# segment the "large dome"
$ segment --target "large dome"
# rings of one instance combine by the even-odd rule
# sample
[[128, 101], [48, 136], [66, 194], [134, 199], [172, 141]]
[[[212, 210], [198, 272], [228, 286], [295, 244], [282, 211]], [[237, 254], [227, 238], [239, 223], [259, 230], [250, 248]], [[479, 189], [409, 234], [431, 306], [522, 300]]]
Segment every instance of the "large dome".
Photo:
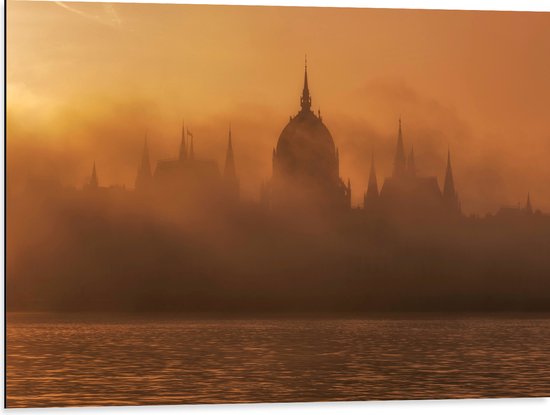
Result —
[[303, 109], [297, 115], [290, 120], [281, 133], [277, 143], [276, 154], [279, 162], [278, 169], [280, 173], [293, 176], [305, 176], [325, 180], [333, 180], [338, 178], [337, 156], [333, 139], [329, 131], [320, 118], [308, 109]]

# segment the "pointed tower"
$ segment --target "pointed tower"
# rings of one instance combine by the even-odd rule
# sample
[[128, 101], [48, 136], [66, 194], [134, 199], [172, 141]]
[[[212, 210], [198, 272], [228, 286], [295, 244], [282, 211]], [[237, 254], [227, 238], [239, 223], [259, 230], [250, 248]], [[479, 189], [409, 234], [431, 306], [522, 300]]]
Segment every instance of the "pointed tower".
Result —
[[414, 150], [413, 146], [411, 146], [411, 150], [407, 161], [407, 171], [410, 176], [416, 176], [416, 167], [414, 154]]
[[371, 209], [376, 206], [378, 201], [379, 193], [377, 181], [375, 165], [374, 153], [373, 151], [371, 159], [371, 166], [370, 171], [367, 191], [364, 198], [364, 205], [365, 209]]
[[443, 193], [443, 199], [445, 204], [451, 211], [458, 212], [460, 211], [460, 205], [457, 194], [455, 189], [451, 161], [450, 148], [448, 151], [448, 156]]
[[228, 137], [228, 145], [226, 155], [225, 165], [224, 172], [224, 177], [227, 179], [232, 178], [236, 178], [236, 172], [234, 158], [232, 143], [231, 127], [230, 126]]
[[227, 150], [224, 170], [224, 174], [223, 174], [226, 187], [226, 190], [229, 200], [233, 201], [237, 201], [239, 197], [239, 181], [237, 177], [236, 172], [232, 142], [232, 138], [231, 125], [229, 128], [228, 141], [228, 145]]
[[152, 176], [150, 162], [148, 145], [147, 136], [145, 138], [141, 162], [139, 166], [136, 178], [135, 185], [136, 190], [143, 190], [149, 188], [151, 184], [152, 180]]
[[530, 193], [528, 193], [527, 196], [526, 206], [525, 206], [524, 210], [526, 214], [533, 214], [533, 210], [530, 198]]
[[309, 90], [308, 82], [307, 65], [307, 56], [306, 54], [305, 61], [304, 83], [300, 104], [301, 102], [301, 107], [303, 112], [307, 112], [311, 111], [311, 98]]
[[93, 165], [93, 167], [91, 176], [87, 187], [91, 189], [96, 189], [100, 186], [98, 186], [98, 181], [96, 169], [96, 164], [94, 160]]
[[182, 161], [187, 159], [188, 155], [186, 139], [186, 133], [184, 120], [182, 121], [181, 140], [179, 154], [179, 160]]
[[401, 117], [399, 120], [398, 138], [397, 140], [396, 151], [394, 161], [393, 177], [401, 177], [405, 176], [406, 170], [407, 172], [406, 165], [406, 161], [404, 147], [402, 132], [402, 128]]

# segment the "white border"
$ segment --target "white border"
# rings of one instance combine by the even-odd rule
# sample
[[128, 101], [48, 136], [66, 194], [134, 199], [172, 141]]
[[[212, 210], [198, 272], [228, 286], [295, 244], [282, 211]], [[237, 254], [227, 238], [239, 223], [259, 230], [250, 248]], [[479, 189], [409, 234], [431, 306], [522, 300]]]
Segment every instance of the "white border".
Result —
[[260, 404], [208, 405], [141, 406], [127, 407], [79, 408], [25, 409], [17, 409], [5, 410], [7, 414], [60, 415], [76, 414], [81, 415], [111, 415], [132, 414], [141, 415], [164, 414], [215, 415], [250, 415], [255, 414], [282, 415], [331, 415], [335, 414], [350, 415], [368, 414], [385, 415], [460, 415], [469, 414], [528, 415], [548, 415], [550, 411], [550, 399], [507, 399], [416, 401], [355, 402]]
[[[272, 415], [283, 414], [315, 415], [336, 414], [427, 415], [473, 415], [491, 413], [502, 415], [550, 415], [550, 398], [535, 399], [456, 400], [422, 401], [352, 402], [339, 403], [222, 405], [195, 405], [120, 407], [47, 409], [0, 409], [1, 413], [16, 414], [34, 414], [38, 415], [65, 414], [100, 415], [115, 414], [173, 414], [180, 413], [204, 415], [209, 414], [268, 414]], [[173, 0], [156, 1], [152, 0], [117, 0], [118, 3], [201, 4], [260, 5], [285, 6], [394, 8], [413, 9], [529, 11], [550, 11], [550, 0], [330, 0], [248, 0], [212, 1], [190, 0], [185, 1]], [[3, 147], [2, 145], [0, 166], [3, 175]], [[0, 289], [2, 307], [4, 301], [3, 284]], [[108, 2], [104, 0], [77, 0], [88, 2]], [[0, 394], [3, 402], [4, 389], [3, 385]], [[4, 332], [2, 329], [2, 354]], [[3, 222], [0, 229], [4, 230]], [[3, 111], [3, 100], [1, 104]], [[3, 191], [3, 180], [1, 186]]]

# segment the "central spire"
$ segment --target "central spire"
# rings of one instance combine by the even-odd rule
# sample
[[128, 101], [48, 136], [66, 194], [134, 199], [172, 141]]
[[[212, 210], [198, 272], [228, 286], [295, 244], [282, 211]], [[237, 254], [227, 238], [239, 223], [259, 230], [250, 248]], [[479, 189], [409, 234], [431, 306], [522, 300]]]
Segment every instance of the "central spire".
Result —
[[311, 97], [309, 91], [308, 83], [307, 68], [307, 54], [305, 57], [305, 62], [304, 83], [303, 90], [301, 98], [301, 105], [302, 111], [311, 111]]

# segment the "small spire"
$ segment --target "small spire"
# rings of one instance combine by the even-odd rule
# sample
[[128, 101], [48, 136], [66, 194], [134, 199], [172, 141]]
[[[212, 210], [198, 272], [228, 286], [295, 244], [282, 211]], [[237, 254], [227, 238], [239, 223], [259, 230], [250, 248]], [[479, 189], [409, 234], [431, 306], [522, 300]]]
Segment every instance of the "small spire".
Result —
[[229, 126], [228, 143], [224, 172], [224, 178], [236, 178], [236, 170], [235, 166], [233, 150], [232, 145], [232, 140], [231, 125]]
[[96, 163], [94, 159], [93, 165], [91, 177], [89, 183], [89, 187], [92, 188], [97, 188], [98, 186], [98, 181], [96, 169]]
[[404, 175], [406, 171], [406, 161], [404, 147], [402, 132], [402, 126], [401, 117], [399, 117], [398, 140], [397, 139], [396, 151], [394, 160], [394, 164], [393, 177], [400, 177]]
[[305, 60], [304, 82], [304, 83], [302, 95], [301, 100], [301, 105], [302, 111], [311, 111], [311, 98], [309, 90], [308, 82], [307, 63], [307, 55], [306, 53]]

